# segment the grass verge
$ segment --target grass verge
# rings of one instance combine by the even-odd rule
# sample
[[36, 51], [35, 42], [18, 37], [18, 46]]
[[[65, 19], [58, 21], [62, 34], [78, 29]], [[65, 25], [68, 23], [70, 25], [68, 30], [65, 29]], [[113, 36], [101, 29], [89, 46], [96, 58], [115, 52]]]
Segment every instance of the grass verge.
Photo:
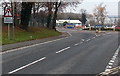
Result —
[[8, 40], [8, 34], [7, 27], [2, 27], [3, 31], [2, 32], [2, 45], [16, 43], [26, 41], [39, 39], [46, 38], [50, 37], [57, 36], [61, 35], [61, 33], [57, 31], [51, 30], [53, 29], [44, 28], [40, 28], [30, 27], [28, 30], [28, 31], [23, 30], [17, 27], [15, 27], [15, 36], [14, 40], [10, 39], [12, 40]]

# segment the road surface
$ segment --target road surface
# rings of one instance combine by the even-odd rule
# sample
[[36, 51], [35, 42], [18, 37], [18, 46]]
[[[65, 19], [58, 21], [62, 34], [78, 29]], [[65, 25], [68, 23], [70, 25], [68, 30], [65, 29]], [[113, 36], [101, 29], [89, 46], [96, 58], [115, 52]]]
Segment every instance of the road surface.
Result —
[[11, 52], [5, 53], [2, 54], [2, 64], [3, 74], [98, 74], [104, 71], [105, 71], [106, 67], [116, 51], [118, 47], [118, 33], [116, 32], [110, 32], [98, 34], [95, 34], [95, 32], [84, 31], [76, 30], [72, 30], [61, 28], [60, 28], [57, 30], [67, 32], [71, 35], [70, 36], [65, 38], [59, 39], [54, 41], [46, 42], [42, 44], [35, 45], [27, 48], [21, 48], [17, 50], [12, 50]]

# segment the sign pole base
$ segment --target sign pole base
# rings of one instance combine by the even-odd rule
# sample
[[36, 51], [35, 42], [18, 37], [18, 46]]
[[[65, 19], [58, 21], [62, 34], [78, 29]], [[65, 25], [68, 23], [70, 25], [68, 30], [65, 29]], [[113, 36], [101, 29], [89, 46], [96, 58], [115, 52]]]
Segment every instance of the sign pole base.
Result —
[[10, 40], [10, 24], [8, 24], [8, 40]]

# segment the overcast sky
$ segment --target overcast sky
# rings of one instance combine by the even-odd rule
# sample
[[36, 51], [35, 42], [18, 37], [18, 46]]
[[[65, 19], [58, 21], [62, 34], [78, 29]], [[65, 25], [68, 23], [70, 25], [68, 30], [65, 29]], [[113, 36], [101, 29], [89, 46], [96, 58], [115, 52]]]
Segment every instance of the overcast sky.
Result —
[[[83, 0], [82, 4], [78, 5], [78, 7], [73, 9], [76, 9], [74, 10], [71, 9], [71, 11], [69, 6], [66, 11], [67, 12], [71, 12], [69, 11], [76, 13], [80, 13], [81, 8], [82, 9], [86, 9], [87, 11], [87, 13], [91, 13], [92, 15], [94, 8], [95, 10], [95, 6], [99, 5], [100, 3], [104, 3], [102, 4], [106, 5], [106, 10], [108, 13], [108, 15], [117, 15], [118, 13], [118, 3], [120, 0]], [[3, 0], [0, 0], [1, 1]], [[1, 8], [0, 10], [1, 11]], [[1, 12], [0, 13], [1, 15]]]
[[[118, 13], [118, 3], [120, 0], [83, 0], [82, 4], [81, 4], [76, 8], [74, 9], [76, 10], [71, 10], [73, 12], [75, 12], [79, 13], [80, 11], [80, 9], [86, 9], [88, 13], [91, 13], [92, 15], [94, 8], [95, 10], [95, 6], [100, 5], [98, 4], [103, 3], [103, 5], [106, 5], [106, 10], [108, 13], [108, 15], [117, 15]], [[70, 10], [66, 10], [69, 12], [71, 11]]]

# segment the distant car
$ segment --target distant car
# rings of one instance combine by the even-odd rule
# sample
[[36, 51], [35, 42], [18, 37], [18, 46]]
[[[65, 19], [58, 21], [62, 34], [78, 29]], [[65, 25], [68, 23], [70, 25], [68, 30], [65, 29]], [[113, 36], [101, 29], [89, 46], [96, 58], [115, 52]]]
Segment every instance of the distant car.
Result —
[[70, 24], [66, 24], [66, 28], [74, 28], [75, 26], [74, 25], [69, 23]]
[[102, 25], [94, 25], [94, 28], [102, 28], [104, 26]]
[[107, 25], [109, 26], [105, 26], [104, 29], [114, 29], [115, 27], [116, 26]]
[[120, 26], [116, 26], [115, 29], [119, 29], [120, 31]]

